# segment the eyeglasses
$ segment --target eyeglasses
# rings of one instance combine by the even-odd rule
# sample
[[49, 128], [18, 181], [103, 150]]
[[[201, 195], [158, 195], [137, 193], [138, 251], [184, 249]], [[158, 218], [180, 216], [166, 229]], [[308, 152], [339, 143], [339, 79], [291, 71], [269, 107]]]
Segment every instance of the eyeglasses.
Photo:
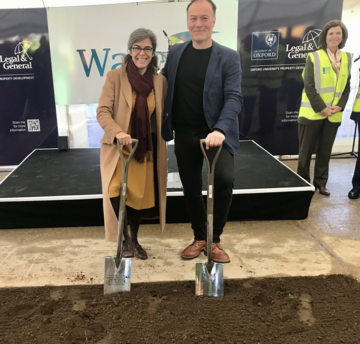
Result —
[[142, 51], [147, 54], [151, 54], [153, 50], [153, 48], [148, 46], [147, 46], [144, 48], [142, 48], [138, 46], [133, 46], [132, 49], [135, 53], [140, 53]]

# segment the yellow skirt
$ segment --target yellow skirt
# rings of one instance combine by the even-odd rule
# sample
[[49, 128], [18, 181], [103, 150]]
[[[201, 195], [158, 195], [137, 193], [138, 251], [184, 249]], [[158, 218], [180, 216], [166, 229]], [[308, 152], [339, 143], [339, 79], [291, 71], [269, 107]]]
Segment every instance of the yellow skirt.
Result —
[[[144, 163], [140, 163], [133, 157], [129, 166], [127, 186], [127, 199], [126, 204], [132, 208], [138, 210], [151, 208], [155, 206], [154, 170], [154, 163], [146, 161]], [[121, 158], [119, 158], [114, 174], [109, 185], [109, 198], [117, 197], [120, 195], [120, 191], [122, 175], [122, 167]], [[153, 90], [148, 97], [148, 102], [150, 117], [155, 108], [155, 96]], [[124, 157], [126, 163], [132, 148], [128, 146], [124, 146], [122, 150]], [[136, 95], [133, 91], [133, 108], [135, 104]], [[131, 134], [131, 129], [129, 125], [128, 134]]]
[[[155, 206], [154, 174], [154, 166], [153, 162], [149, 162], [139, 163], [133, 158], [130, 163], [128, 172], [127, 195], [127, 199], [126, 204], [132, 208], [138, 210], [151, 208]], [[120, 190], [122, 175], [122, 167], [121, 158], [119, 160], [109, 186], [109, 198], [118, 197], [120, 194]], [[125, 146], [122, 151], [126, 162], [132, 148]]]

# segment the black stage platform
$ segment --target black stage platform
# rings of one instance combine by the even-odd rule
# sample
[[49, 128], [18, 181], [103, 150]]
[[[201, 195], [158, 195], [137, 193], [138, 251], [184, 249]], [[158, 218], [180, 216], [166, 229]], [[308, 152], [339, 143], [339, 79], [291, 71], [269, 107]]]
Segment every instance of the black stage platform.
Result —
[[[0, 229], [17, 228], [65, 227], [86, 226], [103, 226], [102, 200], [99, 159], [99, 149], [94, 148], [72, 149], [68, 151], [59, 151], [55, 149], [36, 149], [0, 184]], [[306, 219], [314, 188], [281, 162], [275, 158], [253, 141], [240, 141], [240, 154], [235, 159], [235, 183], [233, 193], [233, 200], [228, 217], [228, 221], [251, 220], [275, 220]], [[172, 144], [168, 146], [169, 163], [168, 168], [167, 223], [180, 223], [189, 222], [186, 206], [180, 183]], [[203, 178], [204, 190], [206, 190], [206, 172], [204, 163]], [[203, 191], [204, 199], [207, 191]]]

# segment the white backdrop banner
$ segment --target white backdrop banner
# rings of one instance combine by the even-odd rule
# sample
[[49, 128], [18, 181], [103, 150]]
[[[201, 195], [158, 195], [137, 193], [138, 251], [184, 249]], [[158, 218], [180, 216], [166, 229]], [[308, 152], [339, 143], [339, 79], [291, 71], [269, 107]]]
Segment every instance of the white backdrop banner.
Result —
[[[162, 30], [165, 30], [173, 43], [180, 43], [190, 39], [186, 23], [186, 8], [188, 3], [177, 3], [145, 4], [139, 3], [97, 6], [54, 8], [48, 8], [48, 18], [51, 54], [56, 105], [81, 104], [97, 104], [107, 72], [121, 66], [122, 61], [127, 52], [127, 41], [130, 34], [133, 30], [143, 27], [151, 30], [156, 34], [158, 42], [157, 52], [161, 68], [165, 63], [168, 44]], [[217, 6], [216, 23], [213, 34], [213, 39], [219, 43], [236, 50], [237, 46], [237, 1], [231, 0], [219, 0], [215, 2]]]

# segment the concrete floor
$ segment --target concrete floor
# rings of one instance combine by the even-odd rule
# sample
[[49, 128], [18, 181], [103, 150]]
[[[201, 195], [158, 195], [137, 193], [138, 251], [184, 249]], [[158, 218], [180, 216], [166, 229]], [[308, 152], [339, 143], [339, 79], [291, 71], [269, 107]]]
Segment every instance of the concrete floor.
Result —
[[[328, 187], [332, 192], [330, 197], [325, 197], [316, 193], [313, 198], [308, 219], [299, 221], [275, 221], [229, 222], [226, 226], [222, 239], [223, 246], [230, 255], [231, 263], [224, 265], [224, 278], [240, 278], [281, 276], [308, 276], [326, 274], [349, 274], [360, 280], [360, 200], [349, 200], [347, 194], [350, 189], [355, 159], [332, 159], [330, 165], [330, 176]], [[90, 284], [103, 284], [104, 257], [115, 255], [115, 243], [105, 242], [103, 227], [76, 228], [22, 229], [0, 230], [0, 287], [59, 285]], [[148, 252], [149, 258], [146, 262], [132, 258], [132, 283], [154, 281], [194, 280], [195, 270], [195, 261], [205, 262], [206, 258], [202, 253], [197, 259], [190, 261], [180, 260], [180, 253], [192, 240], [192, 232], [189, 224], [168, 224], [164, 233], [160, 232], [157, 225], [142, 225], [140, 229], [140, 242]], [[284, 161], [290, 168], [295, 169], [297, 161]], [[0, 174], [1, 181], [6, 175]]]

